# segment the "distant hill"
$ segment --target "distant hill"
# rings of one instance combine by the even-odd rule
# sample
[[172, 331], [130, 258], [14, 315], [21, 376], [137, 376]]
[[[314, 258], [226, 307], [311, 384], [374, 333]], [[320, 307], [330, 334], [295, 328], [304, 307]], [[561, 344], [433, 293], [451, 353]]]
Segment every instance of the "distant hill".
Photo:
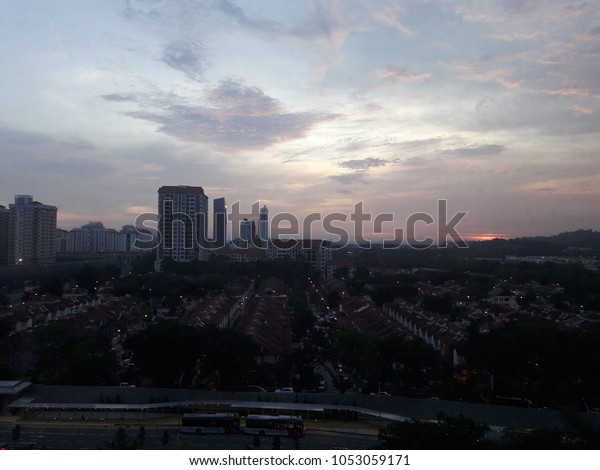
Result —
[[600, 232], [595, 231], [591, 230], [579, 230], [572, 232], [566, 232], [551, 236], [546, 236], [524, 237], [512, 239], [495, 239], [487, 241], [473, 242], [469, 243], [470, 248], [468, 251], [468, 257], [495, 258], [502, 258], [507, 255], [528, 256], [549, 256], [572, 255], [571, 248], [588, 249], [592, 250], [591, 254], [600, 254]]
[[589, 229], [585, 230], [582, 229], [571, 232], [564, 232], [557, 235], [542, 237], [544, 236], [518, 238], [514, 240], [529, 240], [563, 245], [567, 247], [576, 247], [585, 248], [600, 249], [600, 232]]

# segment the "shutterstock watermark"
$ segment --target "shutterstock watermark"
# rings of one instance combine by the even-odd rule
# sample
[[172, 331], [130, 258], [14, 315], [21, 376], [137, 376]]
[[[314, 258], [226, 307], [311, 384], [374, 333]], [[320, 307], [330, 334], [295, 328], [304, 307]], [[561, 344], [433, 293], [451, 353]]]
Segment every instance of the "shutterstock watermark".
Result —
[[[393, 213], [380, 213], [374, 214], [364, 211], [362, 201], [355, 204], [351, 213], [336, 212], [326, 213], [309, 213], [301, 219], [289, 212], [278, 212], [268, 219], [260, 211], [258, 202], [252, 204], [250, 213], [241, 213], [239, 201], [234, 203], [226, 216], [215, 217], [215, 223], [223, 224], [218, 232], [213, 226], [214, 233], [228, 234], [234, 248], [266, 248], [270, 246], [290, 248], [307, 240], [324, 240], [328, 242], [324, 245], [338, 250], [353, 244], [368, 250], [374, 243], [385, 249], [395, 249], [401, 246], [417, 249], [457, 247], [468, 248], [468, 244], [460, 234], [458, 226], [468, 214], [467, 210], [456, 212], [449, 218], [447, 200], [441, 198], [437, 203], [437, 212], [433, 215], [426, 212], [411, 213], [400, 225]], [[219, 239], [207, 237], [207, 214], [178, 211], [171, 205], [165, 205], [161, 214], [143, 213], [136, 217], [135, 226], [141, 237], [133, 243], [136, 249], [151, 249], [160, 248], [169, 250], [202, 248], [210, 250], [223, 248], [229, 245], [223, 236]], [[417, 235], [420, 230], [435, 235]]]

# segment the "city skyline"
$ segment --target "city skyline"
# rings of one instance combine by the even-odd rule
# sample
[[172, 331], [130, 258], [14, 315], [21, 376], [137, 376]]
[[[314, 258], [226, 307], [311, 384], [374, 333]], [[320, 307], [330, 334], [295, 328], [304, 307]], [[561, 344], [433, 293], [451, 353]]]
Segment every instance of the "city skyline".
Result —
[[3, 35], [0, 51], [5, 67], [0, 97], [0, 204], [8, 205], [15, 194], [35, 194], [36, 199], [58, 207], [58, 227], [71, 229], [97, 219], [114, 228], [134, 223], [137, 214], [156, 211], [156, 189], [164, 185], [202, 186], [211, 200], [223, 197], [231, 204], [240, 201], [243, 213], [257, 200], [269, 207], [270, 214], [293, 213], [301, 220], [309, 213], [350, 213], [358, 202], [371, 214], [393, 213], [397, 227], [414, 211], [435, 214], [438, 199], [448, 200], [448, 213], [469, 212], [458, 228], [465, 238], [510, 237], [553, 234], [583, 228], [600, 229], [596, 213], [600, 190], [599, 123], [600, 5], [575, 1], [480, 1], [334, 2], [137, 2], [124, 2], [4, 2], [0, 7]]

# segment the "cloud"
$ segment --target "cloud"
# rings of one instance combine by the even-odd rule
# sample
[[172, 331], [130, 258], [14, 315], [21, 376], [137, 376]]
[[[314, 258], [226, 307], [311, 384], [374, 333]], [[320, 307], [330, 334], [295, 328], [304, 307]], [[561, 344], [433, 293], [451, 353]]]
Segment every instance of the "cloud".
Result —
[[600, 41], [600, 26], [596, 26], [598, 27], [595, 27], [586, 34], [582, 34], [576, 35], [576, 40], [581, 41]]
[[249, 87], [233, 80], [225, 80], [216, 88], [207, 91], [199, 103], [191, 103], [186, 99], [172, 94], [154, 97], [140, 97], [139, 102], [145, 109], [127, 113], [127, 115], [159, 124], [159, 130], [177, 139], [191, 142], [208, 143], [227, 149], [263, 148], [305, 136], [313, 126], [326, 120], [333, 119], [335, 115], [323, 112], [288, 112], [281, 102], [269, 96], [257, 87]]
[[42, 133], [23, 131], [4, 127], [0, 127], [0, 143], [4, 144], [4, 148], [8, 144], [23, 146], [31, 146], [51, 143], [55, 142], [52, 138]]
[[178, 41], [170, 43], [164, 48], [161, 60], [174, 69], [180, 71], [193, 80], [200, 81], [204, 71], [204, 52], [202, 47], [198, 42]]
[[444, 139], [437, 137], [433, 137], [426, 139], [420, 139], [408, 141], [403, 141], [396, 144], [396, 147], [404, 151], [427, 151], [437, 148], [444, 143]]
[[236, 81], [230, 79], [222, 81], [219, 87], [209, 90], [206, 97], [211, 104], [220, 109], [221, 114], [260, 116], [270, 115], [283, 113], [282, 104], [275, 99], [265, 94], [262, 90], [257, 87], [247, 87]]
[[221, 12], [238, 22], [241, 25], [253, 29], [258, 29], [264, 31], [278, 33], [284, 33], [284, 28], [275, 22], [262, 18], [251, 17], [239, 6], [228, 0], [220, 0], [218, 3], [218, 7]]
[[417, 73], [405, 68], [401, 67], [394, 68], [390, 68], [384, 69], [378, 71], [379, 76], [385, 80], [400, 81], [416, 81], [425, 79], [431, 77], [431, 73]]
[[241, 7], [230, 0], [220, 0], [217, 5], [221, 13], [232, 19], [238, 24], [251, 31], [270, 36], [275, 36], [277, 41], [293, 39], [296, 46], [296, 39], [310, 47], [323, 58], [324, 63], [315, 68], [316, 73], [323, 74], [329, 69], [342, 61], [342, 55], [340, 51], [346, 43], [348, 37], [353, 30], [364, 30], [364, 26], [359, 22], [351, 23], [347, 17], [357, 14], [348, 12], [347, 5], [341, 1], [309, 2], [303, 16], [289, 16], [291, 25], [275, 21], [260, 15], [250, 15]]
[[363, 172], [371, 168], [379, 167], [384, 166], [389, 162], [383, 159], [371, 157], [368, 157], [363, 159], [359, 159], [347, 160], [339, 163], [338, 165], [345, 168], [351, 169], [356, 171]]
[[346, 195], [353, 195], [354, 193], [355, 192], [349, 189], [340, 189], [336, 191], [336, 193]]
[[526, 192], [547, 192], [563, 196], [600, 195], [600, 189], [597, 184], [599, 173], [590, 175], [575, 177], [570, 177], [551, 179], [544, 181], [538, 181], [525, 184], [520, 189]]
[[365, 178], [365, 174], [361, 172], [354, 173], [349, 173], [329, 176], [329, 179], [344, 185], [349, 185], [354, 184], [358, 182], [363, 182]]
[[505, 146], [497, 144], [485, 144], [483, 145], [473, 145], [455, 149], [449, 150], [444, 151], [443, 154], [453, 156], [463, 157], [467, 158], [478, 157], [492, 156], [501, 154], [505, 150]]
[[145, 205], [128, 205], [130, 206], [126, 206], [126, 208], [125, 212], [129, 215], [134, 215], [134, 216], [145, 213], [155, 213], [157, 209], [155, 206]]
[[569, 88], [567, 89], [543, 90], [542, 93], [553, 96], [557, 96], [568, 97], [572, 96], [579, 97], [586, 97], [590, 95], [588, 90], [573, 88]]
[[30, 175], [46, 175], [50, 178], [57, 177], [68, 177], [83, 178], [101, 175], [109, 175], [114, 172], [113, 167], [105, 161], [98, 148], [86, 141], [79, 139], [63, 141], [41, 133], [18, 130], [4, 127], [0, 127], [0, 152], [3, 156], [3, 174], [19, 173]]
[[112, 94], [102, 95], [99, 97], [107, 101], [114, 102], [130, 102], [135, 101], [135, 98], [129, 95], [116, 93]]
[[374, 19], [394, 28], [412, 38], [413, 34], [412, 31], [404, 25], [400, 18], [406, 14], [406, 8], [402, 5], [396, 4], [382, 5], [379, 10], [375, 11], [372, 15]]
[[574, 104], [568, 108], [573, 114], [578, 115], [588, 115], [593, 113], [593, 109], [591, 108], [576, 104]]
[[520, 88], [522, 81], [514, 80], [514, 70], [511, 68], [500, 68], [489, 70], [485, 70], [485, 65], [481, 62], [470, 62], [461, 62], [450, 67], [453, 71], [458, 73], [459, 77], [469, 81], [486, 82], [499, 83], [503, 88], [510, 89]]
[[421, 157], [409, 157], [411, 158], [402, 159], [400, 162], [401, 165], [407, 167], [418, 167], [424, 165], [427, 161], [425, 158]]

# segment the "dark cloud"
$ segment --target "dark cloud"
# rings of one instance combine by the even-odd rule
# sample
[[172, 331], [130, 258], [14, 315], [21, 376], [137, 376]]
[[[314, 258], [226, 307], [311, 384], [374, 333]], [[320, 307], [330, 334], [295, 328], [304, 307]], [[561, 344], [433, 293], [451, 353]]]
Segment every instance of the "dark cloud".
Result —
[[232, 80], [226, 80], [218, 88], [207, 91], [201, 104], [190, 103], [175, 95], [168, 95], [156, 98], [140, 97], [139, 103], [147, 109], [127, 114], [134, 117], [158, 123], [160, 131], [185, 141], [211, 143], [221, 147], [232, 148], [260, 148], [302, 137], [317, 123], [334, 118], [333, 114], [309, 112], [287, 112], [282, 104], [256, 87], [248, 87]]
[[368, 157], [363, 159], [356, 159], [344, 161], [339, 163], [339, 166], [357, 171], [363, 172], [371, 168], [384, 166], [389, 162], [383, 159], [372, 157]]
[[200, 81], [202, 77], [205, 68], [204, 63], [205, 58], [202, 46], [198, 42], [177, 41], [167, 45], [163, 51], [161, 59], [165, 63], [176, 70], [180, 71], [193, 80]]

